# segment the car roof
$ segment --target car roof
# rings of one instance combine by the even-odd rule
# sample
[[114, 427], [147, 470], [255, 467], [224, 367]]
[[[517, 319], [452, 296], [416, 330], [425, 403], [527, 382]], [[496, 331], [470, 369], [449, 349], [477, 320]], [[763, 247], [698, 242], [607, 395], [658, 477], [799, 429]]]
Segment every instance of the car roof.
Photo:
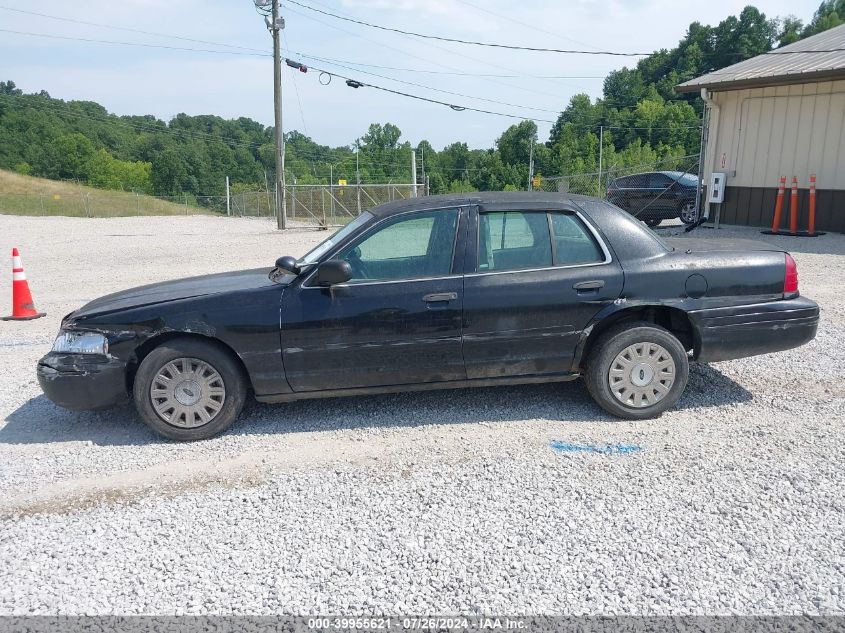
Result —
[[566, 207], [579, 201], [592, 200], [598, 200], [587, 196], [566, 193], [532, 192], [523, 191], [521, 192], [472, 192], [460, 194], [447, 194], [398, 200], [377, 206], [367, 210], [373, 215], [379, 218], [410, 210], [472, 205], [487, 206], [504, 204], [517, 206], [526, 205], [532, 208], [547, 205], [552, 208]]
[[696, 174], [689, 172], [666, 170], [663, 171], [640, 172], [638, 173], [625, 175], [614, 179], [614, 183], [616, 181], [634, 177], [648, 176], [656, 174], [664, 175], [673, 179], [677, 180], [685, 175], [695, 178]]

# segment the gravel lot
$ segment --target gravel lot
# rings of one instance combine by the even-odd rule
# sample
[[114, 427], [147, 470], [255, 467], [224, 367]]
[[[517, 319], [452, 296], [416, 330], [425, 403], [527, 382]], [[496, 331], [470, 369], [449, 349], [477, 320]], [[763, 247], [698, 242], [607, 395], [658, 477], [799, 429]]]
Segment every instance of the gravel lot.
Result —
[[[55, 407], [39, 393], [34, 364], [49, 348], [63, 315], [101, 294], [169, 278], [271, 264], [280, 253], [300, 254], [326, 234], [296, 230], [280, 236], [268, 221], [201, 217], [85, 219], [0, 216], [0, 257], [19, 246], [37, 305], [49, 317], [24, 323], [0, 322], [0, 544], [0, 614], [361, 613], [773, 614], [845, 612], [845, 249], [845, 235], [829, 235], [816, 239], [765, 238], [788, 247], [798, 260], [802, 291], [823, 307], [818, 339], [798, 350], [745, 360], [692, 366], [688, 389], [677, 408], [655, 421], [632, 423], [611, 418], [592, 403], [581, 382], [303, 402], [273, 406], [251, 403], [234, 428], [221, 438], [189, 445], [168, 443], [151, 435], [129, 406], [101, 413], [71, 413]], [[551, 443], [639, 446], [631, 453], [557, 452]], [[764, 238], [753, 229], [701, 229], [691, 235]], [[0, 270], [0, 304], [7, 313], [11, 276]]]

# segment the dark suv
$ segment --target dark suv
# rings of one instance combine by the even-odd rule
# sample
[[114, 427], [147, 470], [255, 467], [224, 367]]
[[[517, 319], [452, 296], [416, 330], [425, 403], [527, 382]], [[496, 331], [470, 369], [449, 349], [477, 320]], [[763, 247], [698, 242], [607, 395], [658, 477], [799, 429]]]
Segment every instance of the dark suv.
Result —
[[631, 175], [614, 179], [607, 188], [606, 197], [608, 201], [625, 210], [652, 227], [659, 225], [662, 220], [677, 218], [688, 225], [696, 221], [695, 206], [697, 175], [678, 171], [658, 171]]

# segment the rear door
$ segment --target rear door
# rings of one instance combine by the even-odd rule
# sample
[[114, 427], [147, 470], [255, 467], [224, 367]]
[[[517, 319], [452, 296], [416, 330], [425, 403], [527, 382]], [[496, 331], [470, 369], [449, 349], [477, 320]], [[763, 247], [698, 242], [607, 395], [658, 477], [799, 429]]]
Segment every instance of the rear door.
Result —
[[597, 312], [621, 295], [624, 274], [597, 230], [585, 217], [571, 209], [526, 209], [494, 205], [474, 210], [471, 218], [464, 289], [463, 351], [468, 379], [565, 373], [571, 370], [575, 348], [581, 332]]
[[675, 208], [676, 204], [675, 197], [676, 189], [673, 188], [674, 180], [670, 177], [664, 174], [658, 173], [654, 173], [649, 176], [650, 187], [648, 199], [644, 201], [644, 206], [646, 210], [640, 219], [647, 219], [649, 210], [654, 211], [664, 211]]

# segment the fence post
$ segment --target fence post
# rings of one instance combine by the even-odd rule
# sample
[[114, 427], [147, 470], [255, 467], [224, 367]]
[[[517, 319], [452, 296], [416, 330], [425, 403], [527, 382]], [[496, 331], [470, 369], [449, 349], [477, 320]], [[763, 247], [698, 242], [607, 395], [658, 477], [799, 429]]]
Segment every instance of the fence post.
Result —
[[45, 215], [45, 211], [43, 201], [43, 193], [39, 193], [39, 199], [40, 207], [42, 215]]
[[695, 201], [695, 215], [696, 221], [700, 221], [702, 217], [701, 200], [702, 189], [703, 187], [704, 163], [706, 151], [706, 147], [709, 133], [709, 108], [705, 106], [700, 136], [700, 147], [698, 163], [697, 178], [697, 183]]
[[600, 126], [600, 138], [599, 155], [598, 178], [598, 190], [597, 195], [599, 198], [603, 198], [601, 180], [602, 180], [603, 146], [603, 126]]
[[326, 216], [325, 199], [325, 188], [321, 186], [320, 192], [321, 190], [321, 206], [323, 226], [328, 227]]
[[140, 197], [137, 191], [135, 192], [136, 204], [136, 213], [141, 216], [140, 205]]

